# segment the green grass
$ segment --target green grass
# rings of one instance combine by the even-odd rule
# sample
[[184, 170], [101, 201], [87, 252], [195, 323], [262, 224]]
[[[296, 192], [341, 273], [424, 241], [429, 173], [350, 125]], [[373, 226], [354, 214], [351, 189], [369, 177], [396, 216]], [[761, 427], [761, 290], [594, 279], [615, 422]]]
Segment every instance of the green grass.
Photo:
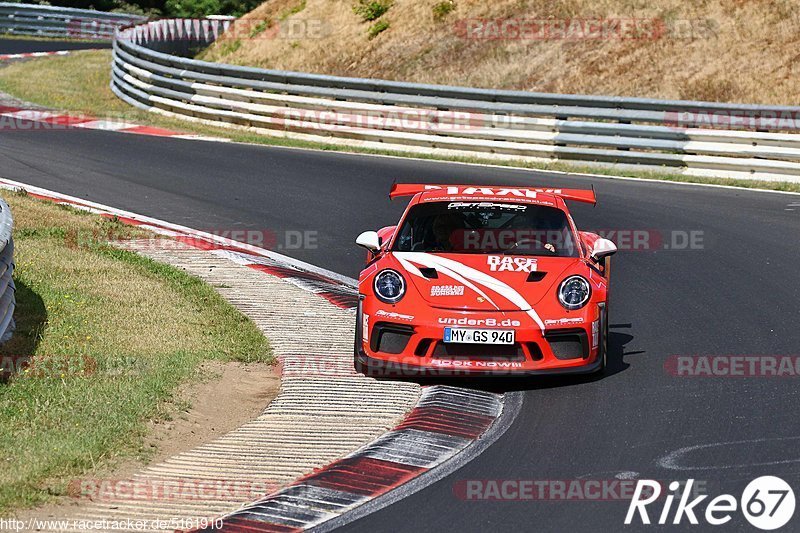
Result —
[[432, 8], [433, 16], [434, 20], [438, 22], [444, 20], [451, 12], [455, 10], [456, 6], [454, 0], [445, 0], [435, 4]]
[[252, 28], [249, 33], [249, 36], [251, 39], [257, 36], [267, 29], [272, 27], [273, 23], [271, 19], [264, 19], [266, 20], [261, 20], [254, 26]]
[[387, 12], [393, 4], [390, 0], [359, 0], [353, 7], [354, 13], [360, 17], [363, 22], [373, 21], [379, 18]]
[[220, 48], [223, 54], [231, 54], [237, 51], [241, 47], [242, 43], [238, 38], [234, 40], [227, 40], [221, 43]]
[[0, 89], [24, 100], [49, 107], [86, 113], [188, 132], [227, 138], [238, 142], [354, 153], [361, 153], [478, 164], [487, 164], [512, 167], [617, 176], [679, 182], [713, 184], [793, 192], [800, 192], [800, 184], [739, 179], [697, 177], [671, 173], [669, 168], [659, 171], [636, 171], [597, 167], [568, 162], [537, 163], [520, 160], [499, 161], [477, 156], [451, 156], [412, 154], [400, 151], [354, 147], [262, 135], [248, 131], [213, 126], [161, 116], [136, 109], [117, 98], [109, 89], [110, 75], [110, 51], [81, 51], [68, 56], [59, 56], [14, 63], [0, 69]]
[[298, 3], [291, 7], [284, 10], [280, 13], [278, 17], [279, 21], [284, 21], [290, 17], [305, 10], [307, 4], [307, 0], [300, 0]]
[[181, 384], [206, 378], [197, 370], [203, 361], [273, 362], [269, 344], [254, 324], [222, 299], [209, 285], [179, 270], [106, 244], [107, 240], [143, 236], [142, 232], [119, 223], [23, 195], [5, 193], [15, 218], [17, 309], [17, 330], [12, 340], [0, 349], [0, 356], [32, 356], [30, 368], [0, 380], [0, 447], [3, 451], [4, 468], [0, 469], [0, 517], [12, 510], [42, 504], [53, 495], [65, 494], [69, 480], [111, 467], [122, 459], [146, 459], [150, 454], [143, 445], [149, 421], [168, 419], [186, 404], [175, 394]]
[[390, 24], [387, 20], [383, 19], [376, 22], [369, 28], [368, 33], [368, 38], [373, 39], [381, 33], [389, 28]]

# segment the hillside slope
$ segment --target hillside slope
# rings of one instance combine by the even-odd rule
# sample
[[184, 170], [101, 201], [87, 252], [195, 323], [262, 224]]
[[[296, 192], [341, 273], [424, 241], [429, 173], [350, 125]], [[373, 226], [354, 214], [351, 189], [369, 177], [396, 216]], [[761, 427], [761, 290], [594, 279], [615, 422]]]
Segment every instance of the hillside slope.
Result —
[[[352, 8], [359, 0], [269, 0], [244, 17], [236, 34], [227, 35], [202, 55], [203, 59], [259, 67], [410, 81], [553, 92], [638, 96], [725, 101], [800, 104], [800, 18], [795, 0], [532, 0], [395, 0], [384, 14], [372, 21], [364, 21]], [[388, 28], [370, 38], [370, 28], [377, 24], [373, 32], [388, 23]]]

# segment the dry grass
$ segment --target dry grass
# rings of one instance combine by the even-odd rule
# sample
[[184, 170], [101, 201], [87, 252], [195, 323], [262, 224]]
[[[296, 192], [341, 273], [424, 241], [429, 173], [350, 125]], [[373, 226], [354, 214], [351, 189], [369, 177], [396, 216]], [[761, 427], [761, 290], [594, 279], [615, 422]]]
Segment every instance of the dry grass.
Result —
[[[274, 31], [241, 37], [235, 51], [224, 38], [204, 54], [205, 59], [270, 68], [435, 83], [567, 93], [622, 95], [800, 105], [797, 81], [800, 77], [800, 14], [792, 0], [708, 0], [697, 2], [666, 0], [454, 0], [454, 10], [442, 16], [436, 8], [441, 0], [396, 0], [389, 11], [380, 18], [390, 23], [390, 28], [370, 40], [367, 24], [351, 10], [355, 0], [308, 0], [304, 9], [286, 17], [298, 0], [269, 0], [245, 17], [253, 27], [258, 20], [269, 20], [279, 28], [310, 21], [323, 23], [324, 32], [311, 31], [309, 36]], [[462, 38], [456, 30], [459, 20], [472, 18], [575, 19], [659, 19], [667, 30], [659, 39], [478, 40]]]

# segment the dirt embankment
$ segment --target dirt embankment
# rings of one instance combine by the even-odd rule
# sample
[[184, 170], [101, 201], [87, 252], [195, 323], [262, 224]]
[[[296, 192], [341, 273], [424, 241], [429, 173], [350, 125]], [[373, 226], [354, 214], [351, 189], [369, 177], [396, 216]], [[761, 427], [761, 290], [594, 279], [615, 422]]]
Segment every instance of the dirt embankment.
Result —
[[645, 96], [661, 98], [784, 104], [800, 104], [800, 13], [794, 0], [710, 0], [689, 3], [682, 0], [459, 0], [382, 0], [365, 2], [366, 11], [354, 12], [359, 0], [269, 0], [245, 17], [236, 34], [224, 37], [204, 55], [205, 59], [268, 68], [423, 82], [568, 93]]

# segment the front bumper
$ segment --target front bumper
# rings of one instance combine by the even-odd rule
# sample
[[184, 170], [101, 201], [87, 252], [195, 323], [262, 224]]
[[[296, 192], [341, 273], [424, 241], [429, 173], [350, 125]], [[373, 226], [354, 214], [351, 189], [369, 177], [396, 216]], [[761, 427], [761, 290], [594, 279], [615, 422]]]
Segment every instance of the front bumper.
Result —
[[592, 363], [576, 367], [537, 370], [533, 369], [523, 369], [483, 368], [479, 369], [447, 368], [432, 366], [416, 365], [409, 363], [403, 363], [370, 357], [362, 350], [357, 350], [355, 354], [356, 369], [367, 376], [397, 378], [414, 377], [518, 377], [540, 375], [565, 375], [588, 374], [600, 371], [603, 361], [599, 358]]
[[[454, 353], [442, 344], [444, 325], [430, 321], [399, 322], [385, 319], [375, 320], [371, 316], [365, 322], [360, 300], [358, 309], [354, 355], [356, 369], [368, 375], [392, 377], [419, 376], [509, 376], [583, 374], [595, 372], [602, 368], [604, 343], [601, 337], [605, 323], [605, 306], [594, 304], [591, 309], [587, 308], [580, 324], [573, 324], [568, 327], [547, 327], [543, 335], [541, 328], [528, 326], [516, 327], [515, 347], [508, 346], [511, 353], [504, 353], [495, 345], [481, 354], [481, 345], [472, 345], [466, 354]], [[398, 331], [407, 331], [408, 342], [399, 349], [393, 345], [395, 353], [387, 353], [381, 343], [376, 341], [374, 336], [385, 325]], [[583, 344], [579, 354], [574, 347], [571, 353], [566, 354], [554, 344], [565, 338], [582, 340]], [[485, 313], [461, 312], [462, 317], [479, 316], [486, 317]], [[507, 313], [501, 318], [514, 317], [516, 313]], [[363, 335], [365, 326], [368, 331], [366, 343]], [[525, 313], [519, 312], [519, 318], [528, 317]]]

